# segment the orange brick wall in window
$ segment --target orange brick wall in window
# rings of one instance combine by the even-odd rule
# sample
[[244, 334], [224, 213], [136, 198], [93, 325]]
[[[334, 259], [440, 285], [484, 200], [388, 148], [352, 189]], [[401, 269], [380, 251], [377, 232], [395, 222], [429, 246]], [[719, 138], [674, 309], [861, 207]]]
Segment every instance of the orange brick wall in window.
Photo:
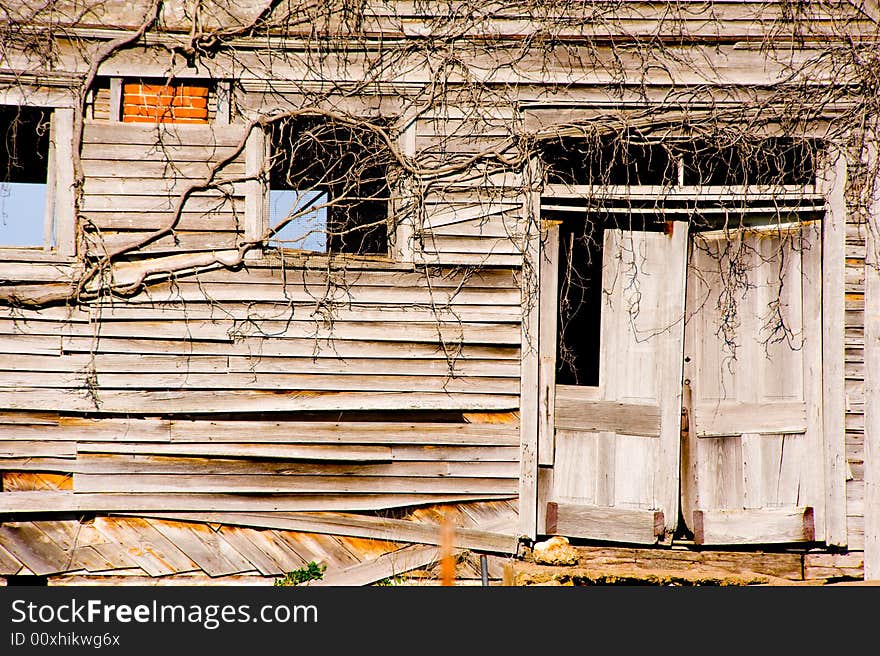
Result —
[[208, 86], [200, 86], [189, 83], [161, 84], [137, 83], [124, 83], [122, 103], [122, 122], [208, 123]]

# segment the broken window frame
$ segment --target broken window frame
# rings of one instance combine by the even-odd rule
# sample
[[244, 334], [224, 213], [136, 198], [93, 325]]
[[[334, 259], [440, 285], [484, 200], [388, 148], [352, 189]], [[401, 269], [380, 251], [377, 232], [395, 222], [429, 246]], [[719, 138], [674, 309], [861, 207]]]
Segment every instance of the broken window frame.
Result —
[[[800, 216], [810, 215], [815, 219], [824, 219], [830, 191], [829, 184], [822, 184], [823, 171], [819, 165], [820, 156], [814, 156], [811, 180], [802, 184], [685, 184], [688, 164], [684, 156], [669, 158], [675, 168], [668, 184], [571, 184], [563, 182], [546, 182], [550, 178], [545, 164], [541, 176], [544, 181], [540, 204], [540, 219], [561, 224], [560, 214], [584, 215], [605, 213], [628, 216], [628, 223], [617, 222], [614, 227], [627, 230], [661, 230], [672, 221], [688, 220], [691, 232], [746, 229], [788, 228], [793, 222], [781, 220], [783, 216], [794, 216], [795, 222], [806, 219]], [[590, 373], [587, 384], [560, 380], [560, 353], [567, 347], [561, 343], [561, 291], [562, 278], [558, 282], [557, 301], [556, 354], [554, 384], [571, 384], [600, 392], [604, 387], [599, 364], [601, 356], [601, 312], [592, 319], [597, 324], [591, 332], [600, 336], [590, 352], [595, 360], [588, 365], [589, 371], [596, 370], [595, 379]], [[721, 224], [695, 225], [694, 218], [713, 214], [725, 217]], [[659, 214], [663, 219], [650, 226], [646, 220], [638, 221], [633, 217], [650, 217]], [[598, 232], [599, 245], [596, 250], [600, 259], [598, 266], [601, 271], [603, 225]], [[816, 152], [834, 147], [813, 138]], [[687, 137], [671, 137], [665, 142], [688, 144]], [[645, 139], [636, 143], [657, 145], [664, 141]], [[742, 218], [750, 215], [759, 220], [744, 222]], [[558, 248], [564, 249], [556, 226]], [[728, 221], [731, 215], [739, 217], [735, 223]], [[604, 286], [600, 275], [600, 297]], [[571, 373], [576, 379], [579, 373], [573, 369]], [[567, 207], [558, 201], [571, 201]], [[560, 270], [562, 266], [562, 257], [558, 255]], [[641, 202], [644, 207], [635, 207]]]
[[[70, 261], [76, 255], [74, 179], [72, 143], [74, 111], [67, 98], [55, 98], [50, 94], [34, 89], [25, 88], [5, 93], [1, 103], [6, 107], [13, 106], [43, 110], [49, 113], [50, 131], [45, 189], [45, 207], [41, 242], [30, 245], [4, 245], [0, 239], [1, 258], [9, 260], [30, 259]], [[34, 102], [40, 99], [44, 102]]]
[[[385, 204], [384, 221], [384, 235], [377, 238], [384, 244], [384, 249], [351, 251], [343, 249], [334, 249], [328, 241], [340, 238], [330, 234], [335, 230], [332, 212], [340, 206], [335, 204], [338, 198], [347, 198], [350, 192], [346, 191], [340, 196], [334, 197], [334, 190], [322, 181], [302, 188], [287, 187], [273, 188], [271, 171], [278, 154], [273, 151], [273, 141], [270, 126], [258, 136], [251, 135], [254, 143], [249, 145], [250, 149], [262, 148], [262, 160], [266, 174], [262, 185], [260, 215], [257, 219], [261, 227], [260, 234], [269, 235], [265, 242], [267, 248], [275, 250], [294, 253], [312, 258], [331, 257], [343, 257], [347, 259], [362, 259], [366, 261], [392, 261], [398, 239], [392, 224], [392, 213], [393, 195], [391, 191], [392, 185], [387, 168], [382, 175], [386, 193], [382, 196], [370, 196], [364, 199], [366, 203], [379, 202]], [[308, 216], [313, 212], [326, 212], [326, 233], [324, 250], [313, 250], [279, 245], [274, 237], [270, 206], [272, 201], [272, 194], [276, 191], [291, 191], [299, 194], [304, 201], [298, 200], [299, 211], [303, 212], [302, 216]], [[253, 165], [248, 167], [248, 173], [253, 174]], [[291, 220], [295, 222], [303, 217], [295, 217]], [[290, 224], [286, 224], [280, 231], [286, 230]], [[328, 119], [323, 119], [328, 123], [333, 122]], [[379, 230], [378, 226], [370, 230]], [[349, 129], [342, 125], [341, 129]]]

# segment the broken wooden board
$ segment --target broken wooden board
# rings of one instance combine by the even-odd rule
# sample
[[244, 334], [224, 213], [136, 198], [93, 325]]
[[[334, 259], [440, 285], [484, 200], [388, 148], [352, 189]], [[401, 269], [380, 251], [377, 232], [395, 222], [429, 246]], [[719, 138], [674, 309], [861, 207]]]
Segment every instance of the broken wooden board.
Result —
[[664, 519], [662, 511], [606, 507], [551, 502], [547, 504], [546, 527], [547, 534], [552, 535], [640, 544], [654, 544], [664, 532]]

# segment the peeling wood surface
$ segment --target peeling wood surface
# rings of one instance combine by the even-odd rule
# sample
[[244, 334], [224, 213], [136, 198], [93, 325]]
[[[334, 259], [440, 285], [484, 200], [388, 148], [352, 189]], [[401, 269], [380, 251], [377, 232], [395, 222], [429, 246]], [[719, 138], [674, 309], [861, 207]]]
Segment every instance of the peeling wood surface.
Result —
[[[0, 525], [0, 576], [16, 574], [24, 569], [39, 575], [55, 575], [54, 584], [78, 580], [99, 581], [101, 576], [153, 583], [204, 576], [226, 585], [245, 577], [254, 584], [299, 568], [311, 561], [327, 564], [324, 585], [365, 585], [427, 565], [437, 560], [438, 549], [435, 538], [421, 543], [418, 538], [439, 533], [439, 518], [448, 517], [455, 523], [456, 548], [467, 548], [483, 539], [482, 549], [499, 553], [513, 553], [516, 541], [509, 534], [505, 543], [500, 534], [491, 534], [485, 529], [516, 526], [516, 509], [507, 502], [448, 506], [429, 506], [412, 511], [402, 519], [390, 519], [367, 515], [240, 515], [221, 513], [171, 517], [99, 516], [83, 523], [77, 520], [43, 520]], [[390, 538], [398, 528], [409, 537], [410, 546]]]

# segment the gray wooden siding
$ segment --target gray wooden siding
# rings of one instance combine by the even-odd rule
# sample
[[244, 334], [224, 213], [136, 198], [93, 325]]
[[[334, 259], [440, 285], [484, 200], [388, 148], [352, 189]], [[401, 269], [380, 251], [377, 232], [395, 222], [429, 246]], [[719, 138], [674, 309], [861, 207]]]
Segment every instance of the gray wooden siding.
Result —
[[[37, 311], [1, 309], [0, 327], [0, 470], [72, 472], [73, 496], [64, 502], [77, 509], [130, 510], [158, 509], [201, 510], [247, 508], [243, 493], [264, 509], [350, 509], [404, 505], [432, 500], [515, 497], [518, 468], [518, 426], [520, 293], [512, 270], [409, 270], [387, 265], [331, 271], [282, 268], [267, 261], [241, 272], [213, 271], [157, 285], [132, 298]], [[18, 510], [50, 510], [55, 499], [15, 497]], [[459, 420], [446, 423], [421, 418], [422, 411], [456, 411]], [[18, 264], [19, 274], [45, 280], [49, 266]], [[368, 421], [326, 420], [328, 412], [363, 411]], [[499, 413], [503, 424], [467, 423], [465, 416], [482, 421]], [[308, 411], [321, 412], [319, 419], [303, 422]]]
[[[244, 126], [237, 125], [218, 126], [115, 124], [94, 122], [86, 125], [82, 153], [85, 182], [80, 210], [85, 238], [90, 253], [98, 254], [135, 244], [157, 231], [171, 227], [180, 194], [203, 182], [213, 166], [229, 158], [234, 158], [214, 177], [217, 183], [244, 175], [244, 154], [240, 147], [244, 136]], [[234, 248], [243, 232], [244, 214], [244, 190], [241, 183], [220, 184], [214, 189], [194, 191], [184, 204], [173, 234], [161, 237], [138, 249], [141, 253], [174, 253], [221, 248]]]

